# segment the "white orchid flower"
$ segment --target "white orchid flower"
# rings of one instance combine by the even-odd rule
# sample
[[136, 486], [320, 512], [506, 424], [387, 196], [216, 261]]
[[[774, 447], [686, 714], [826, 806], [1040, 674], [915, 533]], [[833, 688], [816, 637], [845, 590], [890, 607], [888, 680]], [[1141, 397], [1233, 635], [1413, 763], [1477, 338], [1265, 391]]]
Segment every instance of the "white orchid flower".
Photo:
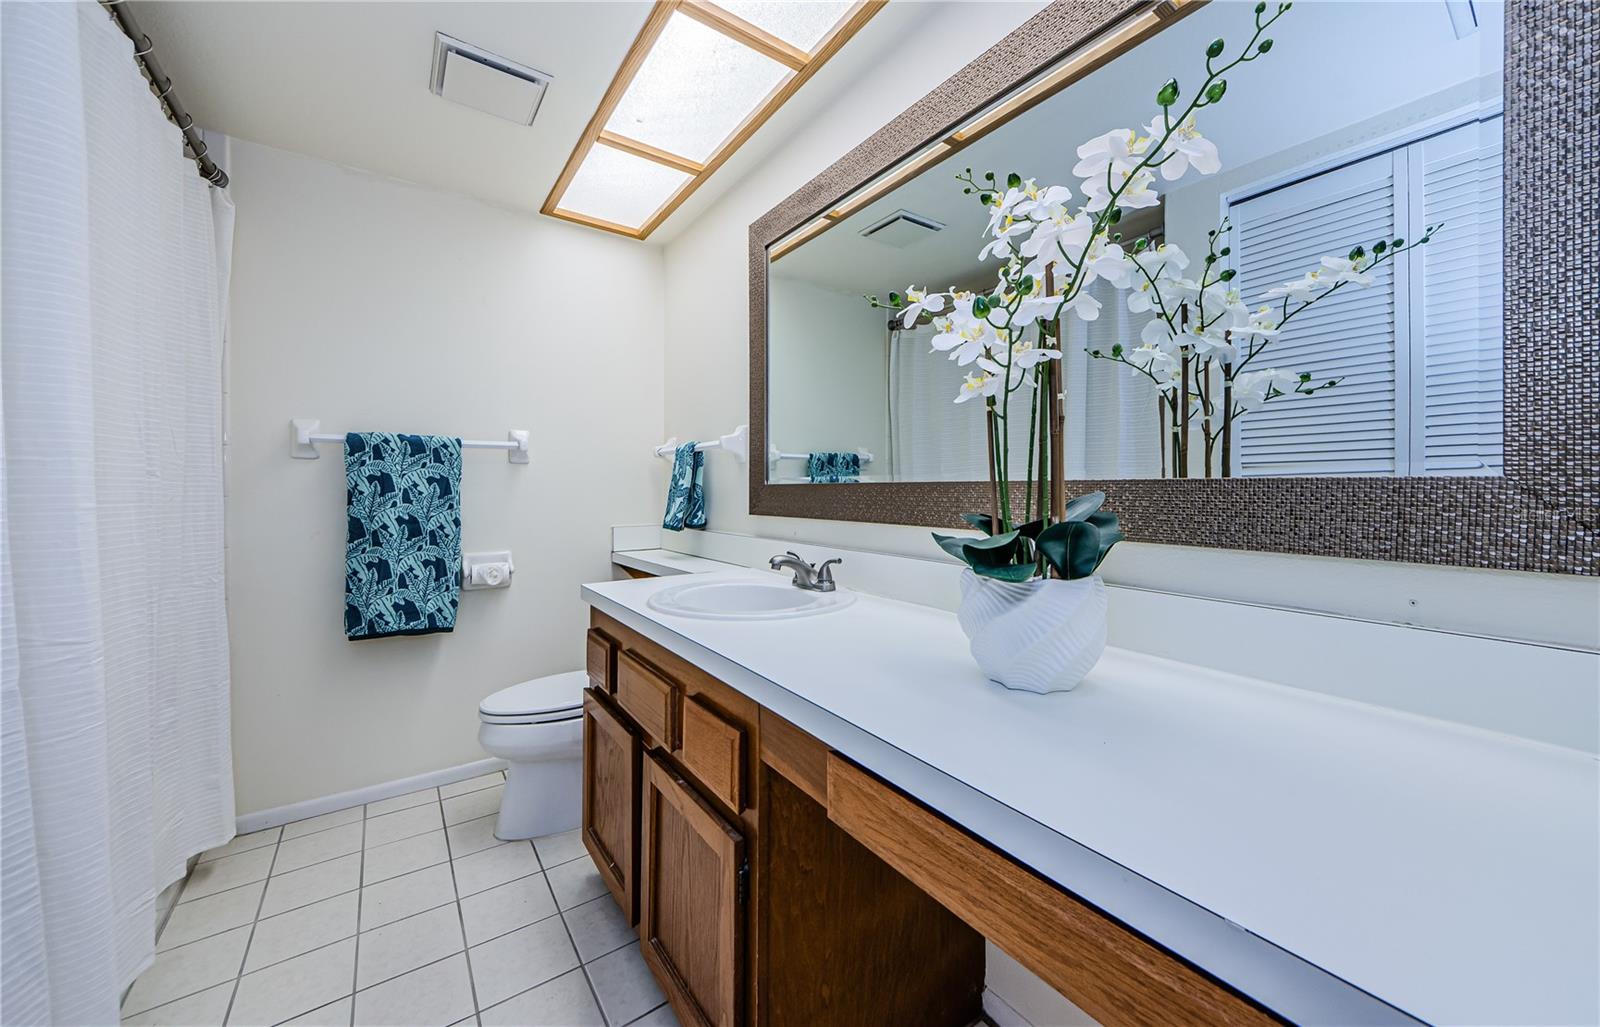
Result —
[[1060, 359], [1062, 355], [1058, 349], [1037, 346], [1025, 339], [1012, 344], [1010, 362], [1011, 367], [1021, 371], [1026, 371], [1047, 360]]
[[1238, 330], [1244, 334], [1262, 338], [1272, 338], [1280, 334], [1279, 322], [1275, 318], [1273, 309], [1269, 306], [1263, 306], [1249, 314], [1248, 318], [1244, 326]]
[[1115, 129], [1100, 136], [1095, 137], [1077, 147], [1077, 154], [1080, 159], [1071, 171], [1074, 176], [1084, 179], [1104, 179], [1108, 168], [1115, 168], [1123, 173], [1123, 177], [1137, 165], [1147, 151], [1152, 140], [1130, 129]]
[[980, 330], [975, 327], [956, 329], [953, 325], [938, 334], [931, 340], [932, 351], [948, 353], [950, 359], [963, 366], [971, 363], [985, 352], [987, 347]]
[[1187, 332], [1179, 337], [1180, 344], [1190, 349], [1203, 358], [1218, 358], [1225, 364], [1231, 365], [1237, 357], [1237, 350], [1223, 331], [1209, 329], [1198, 332]]
[[1233, 398], [1247, 409], [1253, 409], [1276, 397], [1293, 391], [1299, 382], [1298, 375], [1273, 368], [1243, 373], [1235, 378], [1233, 384]]
[[994, 238], [979, 253], [980, 261], [989, 259], [991, 256], [1009, 261], [1014, 255], [1014, 241], [1035, 228], [1033, 221], [1006, 218], [994, 232]]
[[1328, 281], [1330, 285], [1347, 282], [1364, 287], [1369, 286], [1373, 283], [1373, 276], [1364, 270], [1368, 263], [1367, 257], [1363, 255], [1353, 259], [1325, 256], [1319, 261], [1325, 270], [1321, 277]]
[[1128, 352], [1125, 357], [1129, 364], [1150, 374], [1157, 379], [1158, 388], [1171, 388], [1179, 371], [1179, 363], [1177, 358], [1160, 346], [1143, 345]]
[[1135, 268], [1120, 244], [1108, 242], [1103, 239], [1096, 239], [1091, 245], [1087, 258], [1089, 265], [1088, 270], [1093, 276], [1105, 279], [1118, 289], [1128, 288]]
[[1176, 277], [1189, 266], [1190, 261], [1186, 253], [1175, 244], [1164, 243], [1130, 255], [1129, 259], [1136, 262], [1151, 278]]
[[1163, 318], [1157, 317], [1150, 320], [1143, 328], [1140, 335], [1141, 342], [1146, 346], [1172, 347], [1174, 337], [1171, 326]]
[[[1201, 135], [1195, 126], [1195, 119], [1192, 114], [1174, 129], [1161, 148], [1164, 159], [1160, 166], [1162, 178], [1168, 181], [1174, 181], [1182, 177], [1191, 167], [1202, 175], [1210, 175], [1220, 170], [1221, 164], [1215, 144]], [[1152, 137], [1158, 137], [1166, 131], [1163, 119], [1158, 116], [1145, 129]]]
[[1004, 385], [1003, 369], [993, 361], [987, 358], [981, 358], [978, 363], [981, 374], [966, 374], [955, 401], [957, 403], [963, 403], [975, 398], [989, 399], [997, 396]]
[[1088, 200], [1084, 209], [1095, 213], [1109, 206], [1111, 192], [1116, 188], [1122, 189], [1117, 201], [1120, 207], [1132, 209], [1154, 206], [1159, 203], [1159, 195], [1151, 186], [1155, 176], [1146, 168], [1130, 174], [1130, 170], [1114, 167], [1110, 173], [1110, 184], [1104, 174], [1083, 180], [1083, 190]]
[[1101, 303], [1087, 292], [1080, 290], [1072, 299], [1065, 304], [1065, 310], [1070, 310], [1077, 315], [1079, 319], [1086, 322], [1096, 320], [1100, 314]]
[[1021, 246], [1021, 255], [1031, 261], [1024, 270], [1041, 280], [1049, 266], [1061, 264], [1062, 253], [1072, 255], [1075, 261], [1080, 259], [1084, 248], [1089, 242], [1094, 229], [1093, 218], [1068, 212], [1064, 207], [1054, 206], [1049, 211], [1046, 220], [1039, 222], [1031, 235]]
[[1326, 288], [1331, 284], [1323, 275], [1319, 268], [1306, 273], [1302, 278], [1293, 280], [1271, 288], [1265, 293], [1265, 298], [1270, 299], [1290, 298], [1299, 301], [1307, 299]]
[[945, 304], [945, 295], [937, 293], [927, 293], [914, 286], [908, 286], [904, 295], [908, 303], [900, 317], [902, 326], [909, 328], [914, 326], [919, 317], [925, 312], [932, 313], [936, 310], [942, 310]]

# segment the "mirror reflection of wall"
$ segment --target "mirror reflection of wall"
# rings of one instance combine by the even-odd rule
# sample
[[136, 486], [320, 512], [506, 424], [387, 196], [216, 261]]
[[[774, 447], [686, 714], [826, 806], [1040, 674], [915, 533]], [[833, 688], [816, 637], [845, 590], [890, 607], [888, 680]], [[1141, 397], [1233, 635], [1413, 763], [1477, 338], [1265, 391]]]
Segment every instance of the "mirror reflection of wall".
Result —
[[[1253, 363], [1339, 383], [1314, 395], [1276, 395], [1240, 420], [1226, 471], [1197, 445], [1188, 452], [1188, 476], [1499, 474], [1501, 470], [1501, 88], [1503, 7], [1484, 2], [1309, 2], [1274, 26], [1274, 52], [1231, 75], [1226, 101], [1204, 112], [1200, 128], [1217, 146], [1224, 167], [1217, 175], [1188, 176], [1119, 225], [1125, 238], [1167, 239], [1196, 259], [1205, 254], [1207, 233], [1225, 219], [1240, 298], [1255, 308], [1269, 289], [1315, 268], [1319, 259], [1380, 238], [1421, 238], [1426, 225], [1445, 224], [1427, 244], [1376, 270], [1371, 286], [1333, 296], [1305, 314]], [[953, 404], [965, 369], [929, 350], [932, 327], [901, 328], [861, 298], [907, 288], [987, 287], [996, 265], [977, 260], [987, 214], [953, 179], [965, 167], [1075, 186], [1076, 145], [1113, 128], [1143, 124], [1165, 71], [1199, 80], [1207, 41], [1248, 36], [1254, 3], [1214, 0], [1038, 105], [847, 214], [793, 248], [778, 247], [770, 272], [768, 435], [786, 451], [861, 450], [876, 454], [862, 480], [944, 481], [984, 479], [988, 461], [980, 403]], [[1144, 478], [1176, 475], [1157, 415], [1158, 388], [1146, 377], [1089, 353], [1136, 346], [1150, 314], [1130, 311], [1126, 294], [1101, 281], [1090, 289], [1103, 306], [1097, 320], [1064, 319], [1067, 474], [1075, 478]], [[769, 481], [807, 481], [804, 461], [782, 461], [769, 467]], [[1013, 463], [1026, 458], [1026, 435], [1011, 440]]]

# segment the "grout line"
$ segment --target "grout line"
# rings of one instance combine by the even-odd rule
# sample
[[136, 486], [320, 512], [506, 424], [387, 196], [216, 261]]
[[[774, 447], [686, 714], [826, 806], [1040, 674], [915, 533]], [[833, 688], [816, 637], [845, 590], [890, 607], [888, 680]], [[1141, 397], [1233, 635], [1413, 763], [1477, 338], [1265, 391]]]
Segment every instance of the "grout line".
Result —
[[[550, 890], [552, 899], [556, 907], [573, 952], [579, 963], [579, 969], [588, 988], [597, 1011], [601, 1013], [602, 1020], [609, 1024], [610, 1020], [606, 1013], [578, 948], [570, 926], [566, 921], [565, 910], [561, 909], [559, 897], [555, 896], [553, 887], [550, 883], [548, 870], [544, 868], [543, 857], [538, 854], [537, 846], [534, 846], [536, 860], [541, 868], [546, 886]], [[577, 909], [581, 903], [572, 906]]]
[[645, 1018], [651, 1015], [663, 1007], [670, 1004], [666, 1001], [663, 1002], [647, 1011], [628, 1023], [625, 1027], [629, 1027], [633, 1024], [637, 1024]]
[[[462, 953], [467, 965], [472, 1006], [471, 1016], [475, 1023], [481, 1024], [479, 1003], [470, 950], [465, 931], [464, 916], [461, 907], [461, 896], [456, 876], [453, 851], [450, 845], [448, 826], [446, 825], [445, 838], [452, 885], [452, 891], [455, 897], [455, 906], [458, 916], [458, 922], [462, 943]], [[439, 808], [441, 820], [445, 819], [442, 792], [439, 797]]]
[[356, 924], [356, 942], [354, 956], [352, 961], [350, 1027], [354, 1027], [355, 1019], [356, 995], [359, 978], [359, 963], [362, 903], [365, 883], [366, 828], [368, 818], [368, 805], [362, 805], [362, 822], [361, 856], [358, 874]]
[[240, 959], [239, 970], [234, 980], [234, 984], [222, 1021], [225, 1025], [231, 1016], [232, 1010], [244, 972], [244, 965], [248, 959], [256, 928], [261, 919], [261, 913], [270, 884], [272, 874], [282, 842], [283, 833], [280, 829], [278, 842], [274, 845], [272, 858], [269, 864], [267, 877], [258, 904], [255, 916], [250, 925], [246, 945]]

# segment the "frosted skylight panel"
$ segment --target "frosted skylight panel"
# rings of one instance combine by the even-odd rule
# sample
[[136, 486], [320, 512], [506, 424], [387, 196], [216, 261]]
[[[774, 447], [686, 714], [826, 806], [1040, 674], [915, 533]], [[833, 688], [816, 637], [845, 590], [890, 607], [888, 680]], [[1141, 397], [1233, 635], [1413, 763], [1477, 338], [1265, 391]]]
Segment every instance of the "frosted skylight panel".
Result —
[[559, 208], [631, 228], [639, 228], [691, 177], [686, 173], [599, 143], [591, 148], [561, 198]]
[[727, 0], [716, 4], [727, 12], [808, 53], [812, 53], [830, 31], [855, 5], [851, 2], [831, 2], [803, 0]]
[[790, 69], [724, 34], [680, 13], [674, 13], [623, 95], [605, 127], [609, 131], [641, 142], [703, 164], [789, 73]]

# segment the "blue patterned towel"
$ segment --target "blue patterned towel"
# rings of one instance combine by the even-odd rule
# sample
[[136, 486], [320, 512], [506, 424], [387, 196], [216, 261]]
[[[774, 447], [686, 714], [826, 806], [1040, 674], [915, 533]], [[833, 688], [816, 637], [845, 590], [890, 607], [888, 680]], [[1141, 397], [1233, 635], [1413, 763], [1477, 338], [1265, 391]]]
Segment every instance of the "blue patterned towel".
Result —
[[347, 521], [347, 553], [345, 631], [350, 640], [453, 631], [458, 603], [461, 565], [459, 489], [462, 465], [460, 439], [433, 436], [353, 432], [346, 435]]
[[859, 454], [851, 452], [817, 452], [809, 454], [807, 462], [807, 473], [811, 483], [833, 483], [858, 482], [861, 462]]
[[697, 443], [691, 441], [679, 445], [675, 450], [667, 500], [662, 526], [667, 529], [677, 531], [685, 528], [702, 529], [706, 526], [706, 511], [703, 478], [704, 454], [695, 448]]

